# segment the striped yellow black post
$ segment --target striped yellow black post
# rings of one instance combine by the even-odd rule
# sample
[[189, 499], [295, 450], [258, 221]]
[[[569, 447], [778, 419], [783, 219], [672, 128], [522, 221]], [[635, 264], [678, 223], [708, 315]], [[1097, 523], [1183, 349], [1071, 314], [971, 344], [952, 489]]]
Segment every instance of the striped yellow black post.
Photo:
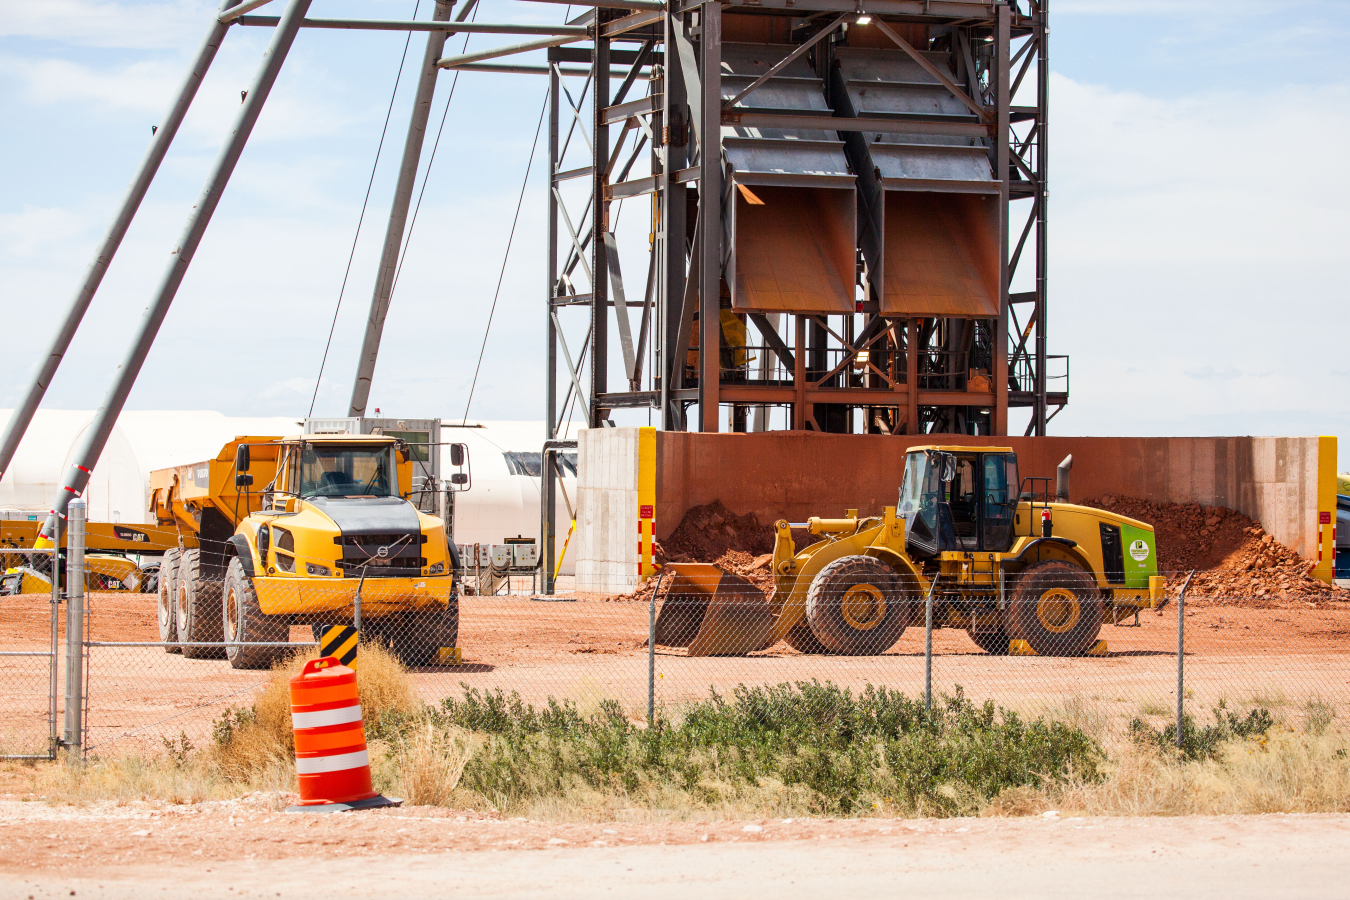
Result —
[[357, 629], [351, 626], [331, 626], [324, 629], [319, 642], [320, 657], [335, 657], [344, 665], [355, 670], [357, 666], [357, 656], [359, 637]]

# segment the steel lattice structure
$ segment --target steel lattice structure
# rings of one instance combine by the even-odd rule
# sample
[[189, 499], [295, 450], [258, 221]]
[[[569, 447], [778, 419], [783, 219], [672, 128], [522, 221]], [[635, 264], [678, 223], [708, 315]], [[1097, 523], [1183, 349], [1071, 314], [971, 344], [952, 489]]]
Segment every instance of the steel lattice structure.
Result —
[[[1030, 407], [1028, 434], [1044, 434], [1047, 420], [1067, 402], [1067, 358], [1046, 356], [1047, 17], [1045, 1], [843, 3], [831, 0], [656, 4], [609, 1], [572, 22], [591, 30], [591, 46], [550, 49], [548, 306], [550, 438], [558, 437], [575, 407], [591, 427], [604, 426], [614, 409], [651, 408], [663, 429], [756, 430], [771, 427], [768, 409], [781, 409], [785, 427], [834, 432], [1004, 434], [1010, 408]], [[619, 209], [639, 197], [650, 203], [651, 227], [646, 249], [620, 248]], [[1011, 291], [1020, 270], [1031, 289]], [[615, 369], [626, 383], [610, 385]]]

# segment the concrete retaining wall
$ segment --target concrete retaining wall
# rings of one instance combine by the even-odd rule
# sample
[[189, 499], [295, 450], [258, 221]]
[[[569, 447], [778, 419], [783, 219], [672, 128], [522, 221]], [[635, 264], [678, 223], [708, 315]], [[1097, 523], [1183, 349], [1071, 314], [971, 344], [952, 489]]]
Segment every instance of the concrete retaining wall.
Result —
[[[739, 516], [753, 511], [765, 525], [782, 517], [798, 522], [811, 515], [841, 515], [846, 508], [858, 508], [862, 514], [879, 514], [883, 506], [896, 504], [904, 456], [910, 446], [938, 443], [972, 446], [1009, 446], [1018, 452], [1021, 476], [1053, 476], [1056, 464], [1071, 452], [1075, 456], [1070, 499], [1079, 500], [1111, 494], [1161, 501], [1227, 506], [1260, 522], [1275, 538], [1310, 559], [1318, 558], [1318, 475], [1335, 474], [1335, 439], [1311, 437], [1210, 437], [1206, 438], [1012, 437], [833, 435], [797, 432], [712, 434], [657, 432], [656, 531], [658, 539], [667, 538], [690, 508], [718, 500]], [[636, 573], [636, 428], [581, 431], [580, 455], [578, 589], [600, 591], [630, 590]]]

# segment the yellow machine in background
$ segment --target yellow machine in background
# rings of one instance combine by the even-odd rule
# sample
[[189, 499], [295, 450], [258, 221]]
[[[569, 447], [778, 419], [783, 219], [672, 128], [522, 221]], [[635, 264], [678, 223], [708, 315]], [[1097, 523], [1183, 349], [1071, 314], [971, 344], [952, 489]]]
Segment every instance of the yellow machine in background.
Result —
[[[241, 437], [226, 445], [215, 459], [151, 473], [152, 505], [161, 523], [195, 534], [199, 547], [166, 553], [160, 581], [160, 635], [190, 657], [220, 656], [220, 650], [196, 644], [225, 642], [225, 654], [234, 668], [267, 668], [284, 653], [291, 625], [361, 624], [365, 638], [386, 644], [408, 665], [431, 665], [452, 655], [458, 633], [457, 560], [441, 519], [421, 512], [409, 500], [414, 478], [408, 445], [395, 436], [322, 434], [291, 437]], [[463, 466], [463, 450], [455, 446], [451, 463]]]
[[1016, 454], [1009, 448], [917, 447], [908, 452], [898, 504], [877, 516], [860, 518], [854, 509], [840, 519], [816, 518], [796, 526], [824, 539], [797, 552], [790, 523], [779, 520], [773, 557], [774, 593], [767, 600], [751, 582], [704, 564], [670, 564], [675, 578], [657, 622], [656, 643], [688, 647], [689, 656], [746, 654], [785, 640], [801, 653], [880, 654], [893, 646], [907, 627], [924, 624], [926, 595], [932, 593], [934, 627], [961, 628], [985, 651], [999, 655], [1014, 649], [1042, 655], [1079, 655], [1097, 651], [1100, 628], [1164, 603], [1153, 528], [1136, 520], [1067, 502], [1069, 458], [1061, 465], [1056, 500], [1050, 500], [1049, 478], [1027, 479], [1033, 490], [1020, 493]]
[[[85, 586], [87, 591], [153, 593], [157, 588], [159, 565], [155, 562], [144, 563], [143, 556], [155, 557], [179, 546], [180, 538], [176, 530], [141, 524], [130, 525], [90, 522], [86, 524]], [[42, 522], [35, 518], [30, 520], [0, 520], [0, 589], [0, 596], [13, 594], [51, 593], [50, 556], [5, 552], [5, 548], [36, 547]]]

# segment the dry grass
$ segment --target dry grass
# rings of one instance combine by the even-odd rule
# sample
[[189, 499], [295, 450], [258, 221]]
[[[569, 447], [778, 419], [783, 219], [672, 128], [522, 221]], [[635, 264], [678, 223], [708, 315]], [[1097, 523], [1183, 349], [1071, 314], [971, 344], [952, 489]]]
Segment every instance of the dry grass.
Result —
[[1222, 746], [1216, 759], [1180, 761], [1151, 747], [1133, 742], [1115, 730], [1096, 730], [1093, 726], [1110, 718], [1087, 701], [1072, 697], [1056, 716], [1079, 726], [1103, 743], [1106, 753], [1105, 778], [1094, 784], [1074, 781], [1040, 790], [1019, 787], [1003, 792], [984, 807], [983, 815], [1032, 815], [1054, 809], [1066, 814], [1132, 816], [1339, 812], [1350, 812], [1350, 734], [1332, 727], [1338, 714], [1335, 706], [1314, 698], [1299, 706], [1280, 695], [1281, 706], [1297, 710], [1259, 739], [1230, 741]]
[[[163, 751], [154, 755], [135, 749], [76, 763], [35, 769], [34, 790], [51, 801], [78, 803], [155, 799], [178, 804], [230, 798], [257, 791], [293, 791], [295, 783], [293, 735], [290, 714], [289, 679], [318, 654], [312, 649], [288, 658], [274, 669], [273, 676], [248, 709], [229, 710], [217, 723], [217, 740], [206, 747], [196, 748], [185, 738], [165, 742]], [[404, 668], [391, 654], [377, 647], [362, 646], [357, 674], [358, 690], [367, 727], [384, 716], [409, 717], [421, 715], [424, 709]], [[397, 758], [392, 773], [394, 787], [404, 785], [404, 762], [427, 770], [426, 762], [410, 749]], [[432, 788], [436, 779], [424, 774], [406, 779], [423, 793], [437, 796]], [[456, 782], [464, 763], [452, 771]]]

